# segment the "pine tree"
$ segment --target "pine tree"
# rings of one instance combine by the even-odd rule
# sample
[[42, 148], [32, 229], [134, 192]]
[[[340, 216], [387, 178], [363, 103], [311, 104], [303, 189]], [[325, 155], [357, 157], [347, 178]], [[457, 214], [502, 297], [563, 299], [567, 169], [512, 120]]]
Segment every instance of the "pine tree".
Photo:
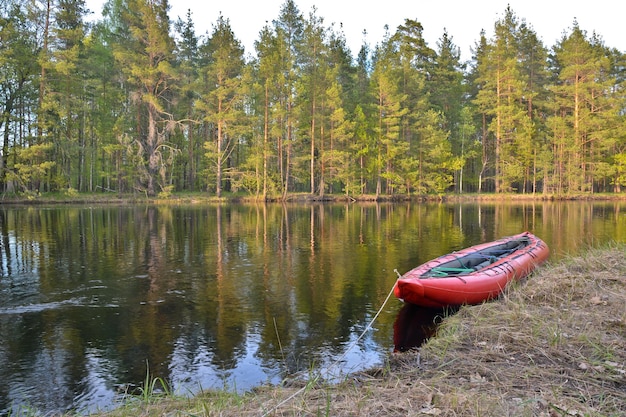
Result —
[[352, 116], [356, 100], [356, 69], [352, 63], [352, 57], [346, 43], [343, 33], [331, 32], [329, 37], [326, 79], [325, 104], [325, 126], [327, 149], [323, 155], [321, 175], [324, 179], [321, 183], [328, 183], [328, 189], [332, 194], [342, 189], [348, 195], [359, 191], [359, 185], [356, 162], [353, 158], [352, 147], [352, 140], [355, 135], [355, 122]]
[[[466, 100], [466, 87], [464, 83], [464, 73], [465, 65], [460, 62], [460, 49], [454, 44], [452, 39], [444, 29], [444, 33], [438, 42], [438, 49], [432, 66], [429, 72], [430, 77], [426, 87], [429, 93], [429, 100], [433, 109], [441, 113], [443, 117], [443, 129], [450, 131], [449, 138], [454, 154], [465, 158], [465, 154], [468, 150], [466, 144], [471, 139], [467, 137], [467, 124], [462, 117], [463, 109], [468, 107]], [[462, 180], [463, 175], [461, 167], [458, 173], [457, 187], [460, 193], [463, 187]]]
[[561, 39], [554, 49], [553, 66], [557, 82], [553, 89], [556, 112], [552, 120], [555, 155], [555, 171], [557, 175], [557, 189], [558, 193], [571, 192], [592, 192], [594, 182], [600, 177], [611, 177], [612, 173], [604, 167], [607, 154], [613, 152], [615, 137], [612, 127], [619, 121], [618, 102], [612, 92], [618, 81], [612, 76], [611, 63], [607, 49], [596, 39], [588, 39], [586, 34], [575, 21], [572, 32]]
[[60, 171], [54, 181], [59, 188], [75, 188], [79, 191], [85, 191], [84, 169], [87, 149], [83, 103], [85, 58], [83, 53], [85, 33], [83, 17], [86, 13], [84, 0], [59, 0], [54, 10], [51, 29], [51, 41], [49, 45], [50, 62], [45, 64], [48, 68], [48, 84], [43, 104], [47, 118], [47, 135], [54, 137], [56, 166]]
[[[280, 189], [272, 180], [274, 176], [271, 170], [270, 160], [274, 158], [279, 161], [278, 168], [275, 173], [282, 179], [282, 159], [280, 155], [281, 133], [276, 128], [279, 124], [275, 114], [279, 104], [277, 100], [279, 90], [278, 81], [282, 78], [279, 72], [280, 66], [280, 54], [278, 38], [267, 24], [261, 31], [258, 39], [255, 43], [255, 48], [257, 52], [257, 59], [255, 65], [255, 76], [260, 90], [259, 97], [259, 112], [262, 116], [262, 145], [256, 149], [261, 151], [261, 180], [257, 182], [256, 192], [264, 202], [268, 197], [270, 189]], [[272, 138], [276, 139], [275, 146], [271, 146]]]
[[354, 135], [353, 142], [350, 148], [357, 157], [358, 165], [357, 169], [359, 178], [359, 194], [366, 193], [368, 181], [372, 180], [374, 171], [375, 151], [374, 139], [375, 137], [374, 129], [375, 119], [375, 101], [372, 96], [373, 91], [370, 87], [371, 83], [371, 72], [370, 51], [368, 43], [364, 43], [360, 49], [357, 56], [356, 75], [356, 84], [355, 88], [356, 94], [360, 99], [354, 111]]
[[277, 45], [279, 49], [280, 58], [278, 71], [280, 75], [277, 84], [280, 88], [277, 99], [280, 105], [277, 116], [281, 132], [278, 145], [278, 155], [282, 188], [282, 198], [286, 199], [292, 180], [292, 166], [294, 158], [293, 149], [296, 138], [297, 119], [295, 106], [296, 102], [296, 85], [299, 73], [298, 51], [302, 41], [304, 21], [298, 8], [293, 0], [286, 0], [282, 6], [278, 19], [273, 22]]
[[207, 61], [201, 72], [208, 90], [202, 92], [202, 96], [197, 103], [197, 107], [204, 114], [203, 119], [210, 127], [215, 140], [206, 141], [204, 145], [208, 159], [212, 162], [211, 167], [215, 169], [215, 188], [217, 197], [221, 197], [224, 177], [224, 167], [234, 147], [239, 134], [238, 127], [242, 124], [243, 102], [242, 78], [244, 65], [244, 51], [240, 42], [235, 38], [228, 20], [220, 16], [217, 21], [210, 37], [202, 48], [202, 54]]
[[477, 136], [481, 147], [480, 158], [477, 164], [481, 167], [477, 171], [477, 191], [480, 193], [487, 188], [486, 184], [487, 178], [492, 177], [493, 167], [493, 145], [495, 142], [491, 133], [488, 128], [492, 117], [489, 113], [489, 95], [480, 92], [487, 88], [488, 78], [483, 75], [489, 73], [490, 69], [489, 53], [490, 47], [484, 30], [481, 31], [479, 40], [473, 49], [472, 64], [470, 72], [466, 75], [471, 100], [469, 104], [473, 106], [472, 112], [475, 116], [474, 124], [477, 126]]
[[393, 49], [390, 42], [385, 42], [377, 51], [371, 81], [377, 116], [375, 131], [375, 155], [373, 160], [376, 172], [376, 197], [378, 198], [383, 191], [382, 186], [382, 180], [386, 181], [385, 193], [389, 194], [395, 192], [399, 186], [403, 185], [404, 181], [396, 163], [398, 158], [407, 154], [409, 150], [409, 142], [401, 140], [402, 124], [402, 118], [407, 114], [408, 109], [402, 105], [408, 96], [401, 91], [401, 81], [393, 64]]
[[523, 104], [527, 83], [520, 64], [519, 49], [519, 22], [513, 11], [507, 6], [504, 18], [495, 23], [495, 38], [483, 53], [482, 62], [477, 68], [479, 72], [477, 81], [483, 84], [476, 97], [475, 102], [480, 109], [492, 118], [487, 128], [494, 135], [495, 141], [494, 151], [495, 179], [495, 189], [497, 193], [510, 191], [523, 181], [526, 161], [520, 151], [528, 148], [531, 139], [532, 125], [527, 111]]
[[158, 187], [165, 190], [167, 173], [176, 150], [167, 143], [168, 135], [175, 126], [171, 111], [168, 104], [177, 75], [173, 63], [174, 42], [169, 33], [170, 25], [169, 18], [167, 14], [169, 7], [167, 0], [127, 0], [127, 4], [122, 6], [116, 17], [120, 19], [122, 29], [128, 28], [128, 38], [114, 45], [114, 56], [134, 89], [133, 100], [137, 106], [136, 135], [137, 152], [140, 156], [142, 174], [141, 185], [149, 196], [155, 195]]
[[[317, 16], [314, 7], [304, 23], [302, 39], [298, 52], [300, 64], [297, 86], [300, 129], [302, 138], [309, 142], [309, 175], [310, 193], [314, 194], [318, 191], [321, 196], [324, 192], [324, 171], [323, 167], [324, 155], [323, 132], [324, 126], [323, 113], [325, 89], [329, 81], [327, 77], [327, 59], [326, 30], [323, 25], [323, 19]], [[316, 177], [319, 177], [319, 190], [316, 190]]]
[[[546, 162], [546, 151], [548, 146], [547, 133], [545, 122], [548, 114], [547, 103], [548, 88], [547, 51], [535, 32], [528, 24], [522, 22], [519, 28], [518, 35], [520, 72], [525, 83], [523, 96], [521, 101], [527, 113], [522, 122], [522, 134], [517, 136], [517, 143], [520, 163], [524, 168], [520, 188], [525, 193], [529, 191], [536, 192], [538, 188], [539, 179], [545, 176], [544, 169]], [[545, 192], [545, 184], [542, 180], [544, 190]]]
[[198, 165], [198, 148], [196, 135], [198, 131], [194, 104], [198, 97], [197, 91], [199, 87], [198, 77], [199, 67], [199, 40], [196, 34], [191, 10], [188, 10], [185, 20], [179, 19], [174, 26], [178, 35], [176, 49], [176, 57], [178, 62], [179, 82], [180, 86], [177, 119], [181, 119], [182, 133], [182, 142], [178, 148], [187, 150], [186, 154], [181, 156], [181, 161], [183, 165], [181, 174], [183, 181], [181, 188], [193, 191], [196, 187], [196, 173]]

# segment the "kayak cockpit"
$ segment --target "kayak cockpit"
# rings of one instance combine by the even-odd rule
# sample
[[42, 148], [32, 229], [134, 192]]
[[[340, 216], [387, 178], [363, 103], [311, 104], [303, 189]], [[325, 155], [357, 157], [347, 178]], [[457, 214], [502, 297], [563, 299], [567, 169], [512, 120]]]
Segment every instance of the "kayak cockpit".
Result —
[[514, 253], [514, 252], [524, 248], [530, 244], [530, 239], [524, 236], [518, 239], [512, 240], [460, 256], [453, 254], [446, 256], [453, 258], [435, 266], [423, 273], [420, 277], [427, 278], [437, 278], [452, 277], [468, 275], [489, 267], [492, 264]]

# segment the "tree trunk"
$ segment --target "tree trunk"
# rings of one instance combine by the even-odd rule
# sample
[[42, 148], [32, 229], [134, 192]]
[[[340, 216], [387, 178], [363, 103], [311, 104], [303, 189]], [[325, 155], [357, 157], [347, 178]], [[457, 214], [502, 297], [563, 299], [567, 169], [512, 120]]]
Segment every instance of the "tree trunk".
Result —
[[267, 81], [265, 84], [265, 94], [264, 117], [264, 127], [263, 150], [263, 179], [262, 198], [264, 202], [267, 199], [268, 187], [267, 180], [268, 182], [268, 153], [269, 131], [269, 86]]
[[155, 196], [157, 187], [156, 181], [159, 168], [159, 159], [157, 151], [158, 143], [157, 110], [153, 105], [148, 105], [148, 135], [146, 139], [146, 150], [148, 161], [148, 182], [146, 191], [148, 196]]
[[[220, 118], [217, 123], [217, 156], [216, 179], [216, 196], [219, 198], [222, 194], [222, 180], [223, 170], [222, 166], [223, 162], [222, 148], [223, 140], [222, 136], [223, 134], [223, 122]], [[222, 101], [218, 99], [218, 115], [222, 115]]]

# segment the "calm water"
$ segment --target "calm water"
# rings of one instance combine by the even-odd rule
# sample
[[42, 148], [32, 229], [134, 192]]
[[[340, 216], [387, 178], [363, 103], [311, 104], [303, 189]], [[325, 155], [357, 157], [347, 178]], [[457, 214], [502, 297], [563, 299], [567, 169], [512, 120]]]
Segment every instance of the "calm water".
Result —
[[[25, 406], [48, 414], [73, 409], [84, 413], [112, 407], [121, 394], [142, 386], [147, 374], [167, 380], [179, 394], [214, 387], [245, 390], [263, 383], [278, 383], [289, 376], [331, 366], [335, 375], [376, 365], [394, 348], [394, 342], [426, 332], [414, 313], [392, 298], [365, 337], [353, 345], [382, 304], [397, 278], [394, 269], [402, 272], [449, 251], [528, 230], [542, 237], [552, 249], [552, 260], [604, 242], [626, 240], [626, 204], [619, 202], [445, 204], [225, 205], [98, 207], [0, 207], [0, 414], [13, 413]], [[410, 334], [397, 334], [412, 321], [422, 326]]]

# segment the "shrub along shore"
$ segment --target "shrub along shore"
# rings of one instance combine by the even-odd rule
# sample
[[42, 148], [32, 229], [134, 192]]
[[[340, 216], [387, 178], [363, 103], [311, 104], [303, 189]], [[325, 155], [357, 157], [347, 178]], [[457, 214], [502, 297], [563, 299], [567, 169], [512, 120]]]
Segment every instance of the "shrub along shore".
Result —
[[316, 380], [279, 386], [266, 386], [244, 394], [215, 391], [202, 392], [189, 399], [154, 391], [155, 381], [147, 382], [141, 396], [129, 398], [115, 410], [99, 414], [103, 416], [367, 416], [375, 415], [394, 416], [424, 415], [445, 416], [626, 416], [626, 272], [626, 245], [616, 244], [609, 247], [589, 249], [582, 254], [544, 265], [526, 280], [510, 287], [500, 299], [480, 305], [462, 307], [458, 313], [445, 319], [435, 335], [419, 349], [403, 353], [391, 353], [383, 365], [368, 371], [349, 375], [339, 383], [331, 384]]

